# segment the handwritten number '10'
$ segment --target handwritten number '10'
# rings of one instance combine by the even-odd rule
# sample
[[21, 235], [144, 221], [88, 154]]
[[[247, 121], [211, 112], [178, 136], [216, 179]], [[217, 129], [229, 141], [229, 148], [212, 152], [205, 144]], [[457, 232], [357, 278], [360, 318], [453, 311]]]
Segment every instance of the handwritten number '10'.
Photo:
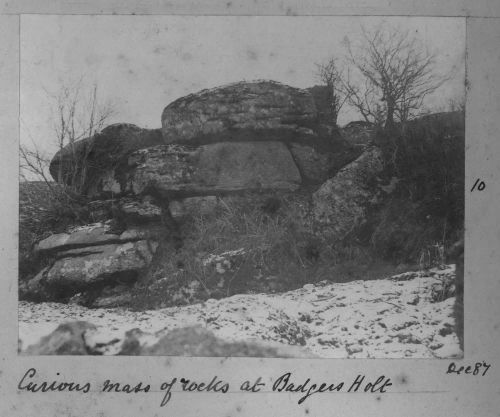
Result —
[[471, 192], [472, 192], [477, 189], [479, 191], [483, 191], [485, 188], [486, 187], [485, 182], [482, 181], [478, 178], [475, 182], [472, 188], [471, 187]]

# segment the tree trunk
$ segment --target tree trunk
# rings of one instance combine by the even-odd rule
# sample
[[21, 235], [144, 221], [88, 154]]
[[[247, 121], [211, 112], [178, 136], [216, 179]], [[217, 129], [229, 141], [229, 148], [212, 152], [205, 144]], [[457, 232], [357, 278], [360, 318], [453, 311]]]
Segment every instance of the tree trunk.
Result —
[[394, 121], [395, 103], [391, 100], [387, 100], [387, 113], [385, 125], [386, 128], [390, 128], [394, 127]]

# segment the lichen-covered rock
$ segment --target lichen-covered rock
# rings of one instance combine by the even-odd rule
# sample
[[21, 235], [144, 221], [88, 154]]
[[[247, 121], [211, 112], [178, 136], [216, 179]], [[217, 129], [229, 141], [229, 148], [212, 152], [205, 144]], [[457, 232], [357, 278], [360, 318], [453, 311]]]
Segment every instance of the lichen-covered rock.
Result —
[[206, 145], [194, 149], [179, 145], [164, 145], [141, 150], [133, 154], [129, 161], [131, 170], [127, 180], [127, 191], [140, 195], [150, 186], [170, 194], [185, 197], [241, 191], [280, 190], [293, 190], [298, 188], [301, 182], [300, 174], [289, 151], [282, 142], [246, 142], [236, 143], [225, 142]]
[[224, 141], [272, 140], [289, 140], [296, 137], [315, 136], [311, 127], [317, 122], [317, 114], [313, 98], [309, 92], [272, 81], [256, 81], [254, 82], [241, 82], [198, 92], [178, 99], [167, 106], [162, 113], [162, 128], [165, 143], [204, 143]]
[[50, 298], [68, 297], [82, 291], [119, 283], [132, 283], [139, 278], [139, 273], [151, 263], [153, 255], [158, 245], [155, 241], [139, 240], [120, 243], [110, 243], [93, 246], [86, 246], [57, 252], [54, 263], [40, 272], [37, 276], [28, 282], [28, 294], [33, 296], [40, 295]]
[[332, 178], [326, 181], [313, 195], [313, 213], [314, 219], [321, 227], [322, 233], [335, 240], [343, 238], [349, 232], [366, 221], [366, 210], [377, 191], [374, 182], [383, 169], [383, 163], [382, 154], [379, 148], [373, 147], [368, 149], [357, 159], [342, 169]]

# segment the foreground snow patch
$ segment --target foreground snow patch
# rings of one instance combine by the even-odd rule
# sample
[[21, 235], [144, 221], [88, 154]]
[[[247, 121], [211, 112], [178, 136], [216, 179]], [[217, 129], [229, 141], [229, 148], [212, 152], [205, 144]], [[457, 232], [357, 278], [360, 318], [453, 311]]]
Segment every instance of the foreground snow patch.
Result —
[[408, 273], [382, 280], [308, 284], [300, 289], [280, 294], [244, 294], [194, 305], [141, 312], [133, 312], [122, 309], [88, 309], [79, 306], [54, 303], [37, 303], [19, 302], [19, 337], [22, 351], [53, 331], [61, 323], [77, 320], [92, 322], [98, 329], [90, 335], [88, 343], [102, 346], [102, 354], [115, 354], [117, 347], [116, 339], [123, 340], [126, 331], [137, 328], [144, 332], [140, 342], [150, 346], [169, 330], [195, 325], [201, 325], [226, 341], [259, 340], [276, 342], [301, 346], [314, 356], [328, 358], [409, 358], [458, 357], [462, 355], [454, 328], [453, 309], [455, 298], [451, 297], [435, 303], [432, 296], [436, 287], [444, 278], [452, 276], [454, 272], [452, 267], [442, 271], [435, 270], [430, 273]]

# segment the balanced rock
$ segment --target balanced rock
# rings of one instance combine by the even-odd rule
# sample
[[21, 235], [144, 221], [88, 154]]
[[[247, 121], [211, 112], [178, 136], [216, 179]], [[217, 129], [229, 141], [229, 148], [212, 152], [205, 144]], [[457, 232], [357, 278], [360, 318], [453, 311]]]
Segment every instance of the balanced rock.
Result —
[[342, 239], [347, 233], [363, 223], [366, 217], [367, 209], [376, 193], [377, 189], [374, 182], [377, 176], [383, 169], [383, 163], [382, 154], [379, 148], [373, 147], [366, 150], [360, 157], [340, 170], [334, 177], [326, 181], [313, 195], [313, 213], [314, 219], [321, 227], [323, 233], [333, 239]]
[[163, 136], [166, 143], [203, 143], [227, 141], [280, 140], [284, 141], [314, 135], [312, 128], [317, 120], [317, 113], [312, 95], [308, 91], [295, 88], [273, 81], [257, 81], [253, 82], [240, 82], [199, 92], [175, 100], [164, 109], [161, 120]]

